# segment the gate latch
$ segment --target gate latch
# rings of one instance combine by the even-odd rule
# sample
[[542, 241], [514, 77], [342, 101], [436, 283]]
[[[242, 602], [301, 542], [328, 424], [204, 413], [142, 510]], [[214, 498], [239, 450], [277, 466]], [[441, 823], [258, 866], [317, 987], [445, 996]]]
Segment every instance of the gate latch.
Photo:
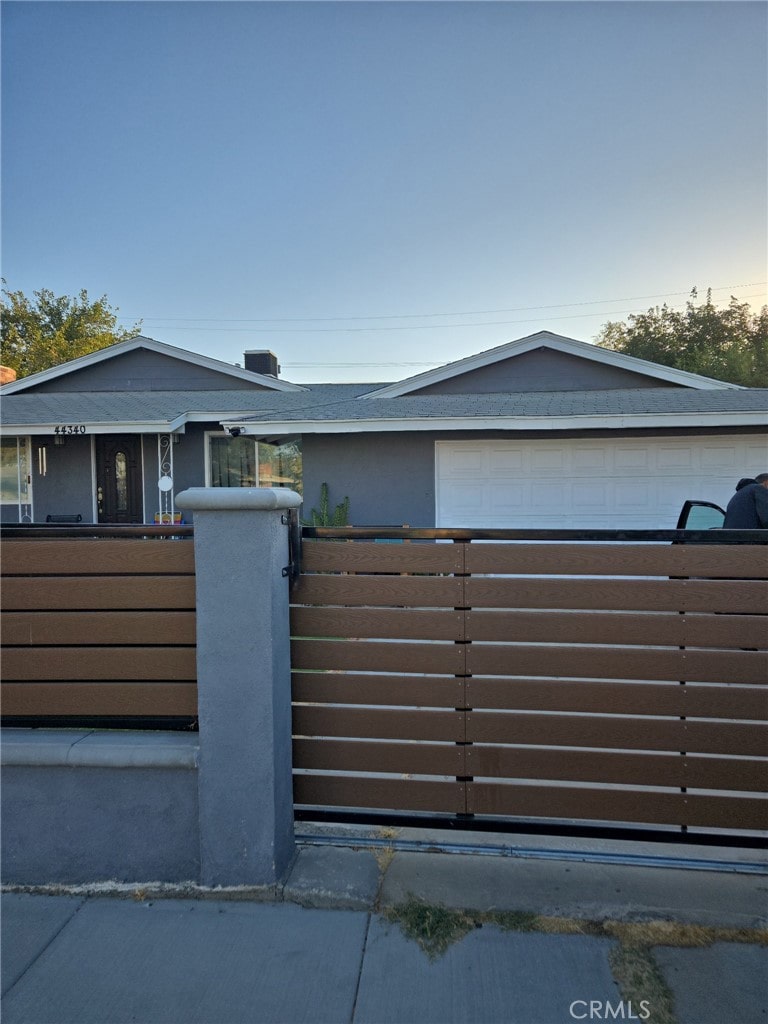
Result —
[[295, 585], [301, 572], [301, 527], [297, 509], [292, 509], [281, 516], [281, 523], [289, 527], [288, 536], [289, 564], [282, 569], [282, 578], [289, 578], [291, 587]]

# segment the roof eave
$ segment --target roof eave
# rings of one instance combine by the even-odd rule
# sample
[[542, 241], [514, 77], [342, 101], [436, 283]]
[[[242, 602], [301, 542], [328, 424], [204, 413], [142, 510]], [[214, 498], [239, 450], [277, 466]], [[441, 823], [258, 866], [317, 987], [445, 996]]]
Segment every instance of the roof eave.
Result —
[[759, 427], [766, 431], [765, 413], [761, 411], [731, 412], [694, 412], [679, 413], [591, 414], [563, 416], [516, 416], [397, 418], [354, 420], [256, 421], [228, 416], [219, 420], [225, 431], [237, 426], [243, 434], [254, 436], [317, 433], [348, 433], [448, 431], [541, 431], [593, 429], [648, 429], [730, 427]]

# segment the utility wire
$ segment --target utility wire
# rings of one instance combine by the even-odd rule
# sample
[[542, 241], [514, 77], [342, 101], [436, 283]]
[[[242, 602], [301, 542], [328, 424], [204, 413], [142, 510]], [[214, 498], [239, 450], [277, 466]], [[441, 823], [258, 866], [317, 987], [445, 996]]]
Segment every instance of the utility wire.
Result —
[[[290, 323], [333, 322], [400, 319], [425, 319], [441, 316], [470, 316], [555, 309], [570, 308], [607, 303], [652, 300], [691, 294], [693, 290], [648, 295], [534, 306], [482, 310], [403, 314], [388, 314], [357, 316], [342, 315], [337, 316], [253, 318], [199, 317], [177, 316], [141, 316], [137, 314], [120, 316], [118, 320], [131, 320], [140, 319], [158, 322], [213, 323]], [[754, 282], [746, 284], [723, 286], [706, 289], [710, 291], [722, 291], [752, 287], [763, 286], [767, 282]], [[603, 315], [597, 313], [579, 315]], [[501, 321], [505, 322], [525, 322], [523, 321]], [[604, 315], [615, 315], [610, 312]]]
[[[313, 328], [257, 327], [200, 327], [190, 326], [180, 327], [166, 326], [164, 330], [198, 331], [258, 334], [262, 333], [274, 335], [280, 333], [300, 334], [313, 333], [348, 333], [409, 331], [443, 329], [476, 328], [482, 326], [498, 326], [540, 322], [540, 317], [522, 319], [485, 321], [461, 324], [452, 323], [387, 326]], [[547, 317], [548, 321], [595, 317], [619, 317], [634, 313], [633, 309], [604, 312], [576, 313]], [[759, 297], [759, 294], [741, 297], [745, 299]]]

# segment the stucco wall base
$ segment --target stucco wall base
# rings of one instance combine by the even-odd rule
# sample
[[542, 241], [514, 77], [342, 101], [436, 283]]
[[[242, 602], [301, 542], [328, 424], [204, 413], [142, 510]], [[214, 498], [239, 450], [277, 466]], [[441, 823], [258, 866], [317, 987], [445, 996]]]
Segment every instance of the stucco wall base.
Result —
[[197, 751], [195, 735], [146, 733], [73, 733], [68, 730], [3, 730], [2, 855], [3, 883], [16, 885], [77, 884], [104, 881], [128, 882], [198, 882], [200, 877]]

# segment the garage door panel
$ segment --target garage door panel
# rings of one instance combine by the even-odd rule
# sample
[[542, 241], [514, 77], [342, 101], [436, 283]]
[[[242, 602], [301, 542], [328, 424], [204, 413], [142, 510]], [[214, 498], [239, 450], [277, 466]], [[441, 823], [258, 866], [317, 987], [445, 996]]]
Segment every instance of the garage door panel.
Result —
[[520, 449], [516, 449], [505, 448], [491, 450], [487, 456], [488, 461], [491, 472], [505, 476], [519, 477], [524, 468], [524, 452]]
[[556, 473], [560, 473], [564, 472], [568, 461], [566, 450], [562, 447], [550, 448], [543, 448], [533, 447], [531, 450], [531, 467], [534, 472]]
[[603, 448], [592, 448], [576, 447], [573, 453], [573, 467], [576, 472], [588, 472], [597, 474], [606, 473], [612, 469], [612, 453]]
[[628, 446], [619, 445], [614, 451], [614, 465], [616, 472], [623, 472], [628, 474], [643, 473], [649, 470], [651, 454], [646, 447]]
[[678, 472], [693, 469], [695, 464], [692, 450], [690, 445], [661, 445], [658, 450], [657, 459], [657, 468], [659, 472], [671, 471]]

